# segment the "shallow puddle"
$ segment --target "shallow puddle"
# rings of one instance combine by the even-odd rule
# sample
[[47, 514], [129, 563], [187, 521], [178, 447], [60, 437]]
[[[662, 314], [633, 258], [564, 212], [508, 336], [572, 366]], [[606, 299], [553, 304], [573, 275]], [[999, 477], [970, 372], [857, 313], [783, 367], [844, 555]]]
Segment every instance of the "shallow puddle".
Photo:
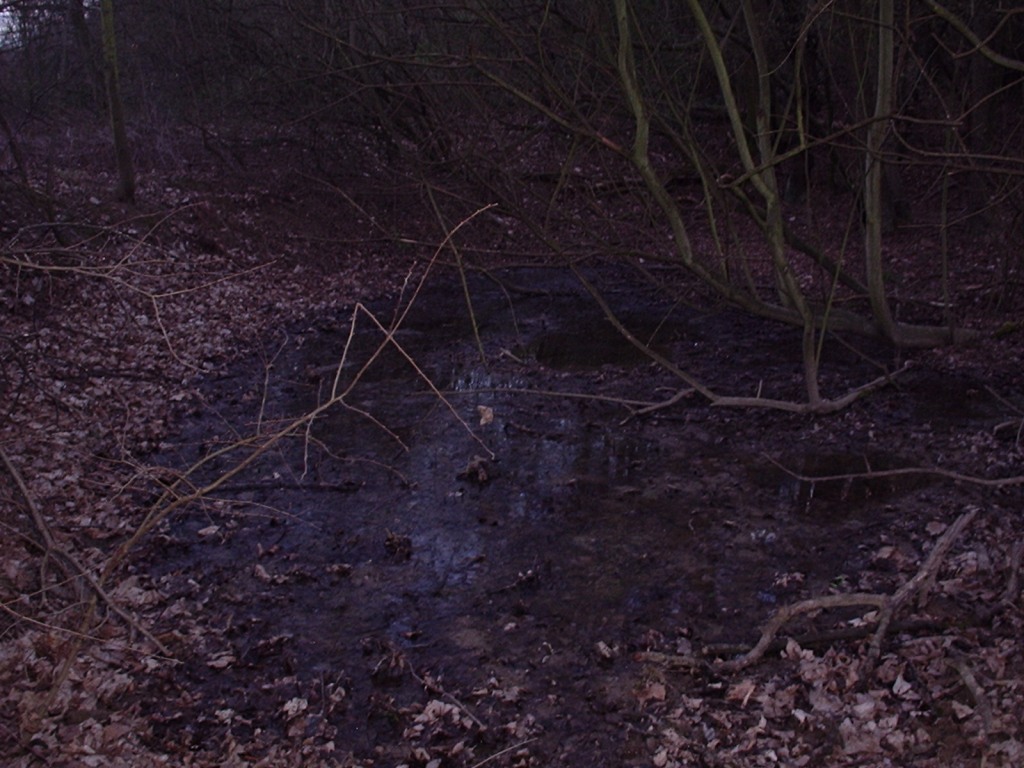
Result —
[[[205, 512], [177, 518], [165, 535], [155, 573], [232, 608], [233, 644], [250, 670], [281, 663], [299, 677], [341, 676], [350, 702], [339, 723], [353, 752], [369, 751], [391, 726], [372, 717], [378, 693], [415, 699], [420, 687], [382, 663], [391, 653], [465, 691], [489, 677], [510, 680], [530, 691], [535, 710], [587, 710], [612, 690], [629, 691], [635, 673], [628, 651], [683, 637], [706, 641], [749, 641], [775, 605], [860, 567], [866, 556], [856, 541], [869, 541], [885, 513], [877, 506], [917, 487], [896, 482], [809, 482], [788, 476], [763, 457], [764, 447], [748, 423], [684, 403], [665, 415], [627, 421], [623, 400], [665, 398], [676, 386], [627, 343], [607, 335], [608, 325], [571, 278], [544, 275], [547, 292], [509, 299], [489, 281], [473, 279], [474, 308], [488, 363], [481, 362], [459, 291], [431, 283], [395, 337], [410, 359], [390, 348], [364, 370], [382, 335], [369, 329], [350, 347], [343, 317], [335, 328], [295, 335], [278, 358], [265, 394], [254, 375], [211, 384], [210, 401], [224, 403], [217, 417], [193, 426], [180, 454], [188, 457], [203, 433], [252, 424], [254, 404], [264, 403], [264, 419], [299, 415], [324, 398], [342, 358], [341, 385], [363, 372], [345, 402], [246, 472], [226, 494], [239, 511], [217, 536], [200, 535], [211, 523]], [[650, 297], [611, 292], [610, 300], [636, 328], [655, 328], [667, 354], [699, 354], [716, 329], [705, 318], [690, 317]], [[822, 456], [812, 450], [784, 456], [794, 473], [817, 476], [867, 468], [853, 453]], [[208, 673], [211, 685], [245, 685], [245, 668]], [[798, 430], [799, 420], [768, 422], [769, 430]], [[537, 285], [536, 276], [517, 274], [514, 283]], [[607, 706], [631, 708], [618, 698]]]

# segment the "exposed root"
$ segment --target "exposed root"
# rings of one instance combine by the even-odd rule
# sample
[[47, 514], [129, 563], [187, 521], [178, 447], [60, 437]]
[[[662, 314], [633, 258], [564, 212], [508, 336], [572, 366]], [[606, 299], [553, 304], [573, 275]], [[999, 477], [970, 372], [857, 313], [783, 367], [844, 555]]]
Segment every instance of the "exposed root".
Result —
[[1016, 608], [1020, 593], [1020, 573], [1024, 556], [1024, 540], [1018, 540], [1013, 544], [1007, 559], [1007, 576], [1006, 585], [1002, 593], [996, 601], [989, 605], [985, 605], [978, 608], [976, 614], [979, 620], [988, 623], [1004, 611]]
[[1012, 605], [1016, 603], [1020, 593], [1020, 574], [1022, 563], [1024, 559], [1024, 540], [1018, 540], [1014, 545], [1011, 551], [1009, 561], [1009, 574], [1006, 589], [1001, 597], [1000, 602], [1005, 605]]
[[953, 544], [981, 510], [977, 507], [970, 507], [944, 532], [915, 576], [898, 589], [892, 597], [887, 599], [879, 616], [879, 623], [868, 652], [868, 661], [873, 664], [880, 656], [882, 643], [895, 613], [916, 595], [920, 606], [926, 602], [929, 591], [933, 587], [938, 570]]
[[780, 608], [763, 628], [760, 639], [751, 649], [737, 658], [716, 663], [715, 668], [724, 671], [736, 671], [744, 669], [758, 662], [765, 654], [775, 639], [780, 629], [792, 619], [800, 615], [816, 611], [836, 608], [869, 606], [881, 610], [886, 604], [889, 596], [872, 593], [851, 593], [823, 596], [805, 600]]

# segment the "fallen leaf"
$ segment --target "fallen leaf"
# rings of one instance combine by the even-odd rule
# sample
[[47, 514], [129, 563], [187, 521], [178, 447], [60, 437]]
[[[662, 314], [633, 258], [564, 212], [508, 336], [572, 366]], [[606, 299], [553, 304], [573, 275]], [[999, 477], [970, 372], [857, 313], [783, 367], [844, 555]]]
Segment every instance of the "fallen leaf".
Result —
[[308, 700], [304, 698], [294, 697], [285, 703], [282, 709], [288, 719], [292, 719], [296, 717], [308, 708]]
[[892, 691], [895, 696], [902, 698], [909, 698], [912, 691], [913, 687], [903, 676], [901, 672], [897, 677], [892, 686]]
[[480, 426], [485, 426], [491, 424], [494, 419], [494, 412], [492, 408], [488, 406], [478, 405], [477, 408], [480, 418]]
[[209, 660], [207, 662], [207, 666], [214, 669], [226, 669], [236, 662], [236, 658], [231, 651], [225, 651], [215, 655]]
[[752, 680], [748, 679], [733, 685], [726, 694], [726, 701], [740, 702], [742, 706], [746, 706], [750, 698], [756, 689], [756, 683]]
[[955, 719], [961, 722], [970, 718], [975, 713], [973, 708], [958, 701], [954, 700], [951, 705]]
[[652, 701], [660, 702], [665, 700], [666, 696], [666, 689], [663, 683], [654, 681], [646, 684], [639, 689], [636, 693], [640, 706], [644, 706], [647, 702]]

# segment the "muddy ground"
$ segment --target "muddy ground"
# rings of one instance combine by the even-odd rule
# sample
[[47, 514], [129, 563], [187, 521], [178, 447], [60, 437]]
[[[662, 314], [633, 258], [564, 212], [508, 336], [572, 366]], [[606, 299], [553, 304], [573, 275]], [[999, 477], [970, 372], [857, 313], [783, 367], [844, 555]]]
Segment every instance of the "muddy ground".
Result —
[[[136, 209], [103, 202], [113, 184], [94, 130], [68, 159], [56, 190], [77, 244], [71, 272], [33, 274], [10, 265], [1, 286], [0, 380], [9, 407], [0, 423], [0, 521], [9, 537], [0, 573], [0, 762], [13, 765], [446, 766], [1017, 766], [1024, 764], [1022, 616], [1024, 350], [1008, 284], [997, 309], [986, 285], [960, 280], [957, 304], [984, 337], [972, 347], [902, 353], [861, 338], [827, 338], [821, 381], [829, 398], [895, 370], [899, 376], [836, 414], [716, 407], [622, 339], [572, 273], [513, 222], [480, 216], [460, 232], [479, 347], [457, 270], [438, 263], [417, 289], [451, 223], [439, 228], [418, 181], [350, 162], [328, 174], [307, 156], [276, 155], [254, 143], [249, 175], [237, 178], [196, 151], [188, 170], [152, 168], [142, 175]], [[575, 259], [636, 337], [722, 394], [804, 400], [799, 340], [793, 331], [717, 305], [680, 273], [598, 262], [582, 240]], [[779, 644], [750, 668], [729, 671], [722, 665], [749, 648], [774, 612], [803, 599], [860, 592], [889, 595], [912, 580], [955, 520], [976, 513], [917, 599], [902, 606], [874, 662], [866, 664], [876, 616], [871, 605], [805, 614], [782, 627]], [[935, 245], [909, 229], [888, 239], [889, 256], [910, 283], [933, 273]], [[159, 495], [191, 466], [176, 494], [224, 479], [135, 543], [148, 517], [168, 508]], [[4, 235], [40, 238], [32, 258], [65, 258], [26, 210]], [[970, 276], [990, 262], [982, 242], [956, 262]], [[564, 210], [565, 243], [575, 243], [585, 220]], [[847, 216], [823, 203], [814, 227]], [[331, 397], [345, 395], [310, 422], [300, 419]], [[378, 356], [383, 335], [371, 318], [396, 331]], [[104, 574], [99, 593], [83, 575]]]
[[[948, 669], [931, 678], [906, 660], [919, 639], [998, 644], [1015, 625], [978, 619], [969, 593], [941, 589], [934, 602], [913, 613], [923, 630], [886, 639], [887, 665], [927, 695], [902, 709], [886, 676], [849, 685], [844, 694], [889, 698], [893, 721], [851, 720], [849, 710], [778, 682], [802, 669], [799, 655], [763, 661], [747, 698], [736, 695], [737, 678], [651, 661], [693, 655], [714, 644], [751, 645], [773, 610], [806, 597], [846, 591], [893, 591], [912, 574], [940, 531], [973, 504], [982, 508], [980, 531], [963, 550], [986, 564], [966, 574], [994, 588], [1006, 575], [1006, 550], [994, 551], [990, 531], [1020, 530], [1020, 487], [991, 490], [926, 474], [813, 482], [796, 478], [909, 467], [945, 467], [987, 478], [1020, 469], [1020, 373], [1012, 360], [979, 376], [926, 360], [841, 414], [829, 418], [710, 406], [697, 396], [640, 416], [641, 403], [668, 400], [683, 386], [619, 336], [568, 271], [521, 268], [469, 276], [483, 360], [455, 271], [439, 269], [426, 283], [384, 353], [364, 365], [383, 337], [362, 314], [351, 341], [348, 309], [278, 333], [261, 354], [202, 386], [206, 408], [165, 444], [158, 461], [181, 468], [258, 428], [266, 431], [323, 403], [334, 383], [361, 378], [344, 400], [154, 536], [135, 566], [169, 601], [156, 632], [174, 640], [177, 625], [204, 616], [182, 665], [167, 666], [139, 694], [155, 749], [256, 760], [284, 742], [304, 745], [307, 757], [344, 765], [727, 765], [937, 764], [946, 753], [979, 755], [991, 748], [934, 693], [945, 686], [965, 708], [977, 705]], [[728, 310], [708, 312], [677, 305], [613, 267], [590, 272], [626, 326], [660, 351], [728, 393], [800, 397], [799, 341], [795, 333]], [[901, 363], [882, 347], [826, 347], [825, 383], [864, 382]], [[814, 644], [819, 632], [859, 625], [856, 608], [786, 627], [821, 658], [857, 659], [867, 640]], [[370, 307], [385, 325], [411, 300], [407, 294]], [[777, 695], [783, 702], [768, 719], [782, 734], [749, 735]], [[210, 480], [229, 468], [242, 449], [210, 463], [197, 479]], [[850, 729], [881, 733], [871, 747], [859, 747]], [[1016, 648], [1005, 661], [1019, 675], [1022, 658]], [[1021, 738], [1007, 723], [995, 741]]]

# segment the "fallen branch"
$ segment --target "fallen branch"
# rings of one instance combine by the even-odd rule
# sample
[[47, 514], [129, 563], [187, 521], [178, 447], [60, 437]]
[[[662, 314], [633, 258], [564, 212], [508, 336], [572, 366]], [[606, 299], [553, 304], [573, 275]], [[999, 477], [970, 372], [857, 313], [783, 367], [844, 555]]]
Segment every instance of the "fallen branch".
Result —
[[501, 757], [506, 754], [516, 751], [537, 740], [537, 737], [531, 737], [510, 746], [474, 764], [473, 768], [480, 768], [488, 763]]
[[[628, 409], [639, 408], [646, 410], [662, 407], [661, 403], [614, 396], [589, 393], [515, 387], [482, 387], [477, 388], [454, 390], [444, 390], [443, 394], [447, 397], [484, 394], [516, 394], [592, 401], [620, 405]], [[427, 395], [432, 393], [409, 393], [405, 397], [413, 397], [419, 394]]]
[[[656, 652], [637, 652], [633, 657], [635, 661], [660, 665], [666, 668], [694, 672], [707, 670], [710, 666], [706, 659], [716, 657], [744, 654], [750, 650], [749, 644], [727, 643], [713, 643], [701, 646], [699, 655], [671, 654]], [[875, 630], [867, 625], [843, 627], [819, 632], [811, 632], [791, 638], [801, 648], [826, 648], [836, 643], [861, 640], [870, 636]], [[943, 624], [933, 619], [911, 619], [892, 623], [892, 632], [913, 633], [942, 630]], [[768, 654], [782, 652], [788, 645], [790, 638], [774, 637], [763, 653]]]
[[674, 395], [663, 401], [644, 406], [631, 414], [620, 422], [620, 426], [625, 424], [634, 417], [644, 415], [666, 408], [670, 407], [693, 394], [696, 390], [691, 387], [685, 387], [677, 391]]
[[877, 593], [857, 593], [830, 595], [808, 599], [780, 608], [763, 628], [759, 641], [748, 651], [737, 658], [719, 662], [714, 666], [721, 671], [738, 671], [748, 667], [759, 661], [769, 649], [780, 629], [796, 616], [820, 610], [848, 607], [873, 607], [879, 611], [878, 621], [868, 653], [868, 662], [873, 664], [879, 657], [882, 643], [888, 631], [895, 614], [916, 594], [923, 603], [926, 598], [930, 587], [943, 560], [954, 543], [979, 512], [979, 508], [971, 507], [964, 513], [944, 532], [917, 573], [891, 596]]
[[816, 611], [847, 607], [858, 607], [869, 606], [881, 610], [885, 605], [888, 597], [882, 594], [870, 593], [851, 593], [822, 596], [808, 599], [780, 608], [763, 628], [760, 639], [751, 649], [737, 658], [716, 663], [716, 668], [723, 671], [740, 671], [758, 662], [765, 654], [781, 628], [792, 619], [800, 615]]
[[1008, 578], [1007, 585], [1000, 599], [1000, 603], [1006, 605], [1012, 605], [1016, 603], [1020, 592], [1020, 574], [1022, 563], [1024, 559], [1024, 539], [1016, 541], [1012, 549], [1009, 560], [1009, 569], [1010, 573]]
[[970, 507], [943, 533], [914, 577], [900, 587], [891, 598], [887, 599], [879, 616], [879, 624], [869, 649], [868, 660], [872, 663], [879, 658], [884, 637], [896, 612], [916, 594], [918, 598], [919, 606], [923, 606], [934, 583], [938, 570], [950, 549], [966, 527], [973, 521], [979, 511], [979, 507]]

